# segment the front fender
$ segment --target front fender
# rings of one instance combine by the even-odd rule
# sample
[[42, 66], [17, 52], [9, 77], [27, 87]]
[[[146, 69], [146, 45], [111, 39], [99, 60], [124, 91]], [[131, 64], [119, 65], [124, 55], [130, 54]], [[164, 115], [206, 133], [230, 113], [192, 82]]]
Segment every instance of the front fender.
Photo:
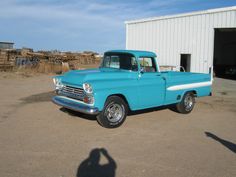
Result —
[[136, 107], [138, 107], [138, 92], [137, 79], [128, 79], [126, 80], [120, 80], [108, 81], [96, 83], [92, 83], [94, 86], [95, 84], [94, 90], [95, 106], [101, 111], [103, 110], [105, 103], [108, 97], [112, 95], [123, 95], [126, 99], [128, 103], [131, 110], [135, 110]]

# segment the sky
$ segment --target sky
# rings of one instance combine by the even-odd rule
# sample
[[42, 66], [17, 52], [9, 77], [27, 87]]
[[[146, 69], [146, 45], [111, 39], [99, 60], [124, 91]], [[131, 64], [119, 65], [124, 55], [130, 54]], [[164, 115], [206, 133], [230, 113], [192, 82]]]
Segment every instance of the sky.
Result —
[[28, 47], [37, 50], [43, 50], [80, 51], [94, 51], [100, 53], [113, 49], [125, 49], [125, 21], [152, 17], [182, 13], [236, 5], [236, 0], [115, 0], [42, 0], [0, 0], [0, 41], [9, 41], [15, 43], [14, 48]]

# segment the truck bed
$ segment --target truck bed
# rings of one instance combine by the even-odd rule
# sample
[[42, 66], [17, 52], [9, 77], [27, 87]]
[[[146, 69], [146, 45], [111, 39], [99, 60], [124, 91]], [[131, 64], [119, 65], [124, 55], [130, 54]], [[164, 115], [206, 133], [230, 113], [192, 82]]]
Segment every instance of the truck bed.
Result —
[[177, 97], [181, 96], [188, 91], [194, 91], [198, 97], [210, 95], [211, 91], [211, 86], [212, 82], [211, 79], [211, 75], [209, 74], [198, 73], [186, 72], [166, 71], [168, 72], [161, 72], [163, 77], [165, 77], [166, 81], [166, 99], [165, 104], [169, 104], [174, 103], [177, 101]]

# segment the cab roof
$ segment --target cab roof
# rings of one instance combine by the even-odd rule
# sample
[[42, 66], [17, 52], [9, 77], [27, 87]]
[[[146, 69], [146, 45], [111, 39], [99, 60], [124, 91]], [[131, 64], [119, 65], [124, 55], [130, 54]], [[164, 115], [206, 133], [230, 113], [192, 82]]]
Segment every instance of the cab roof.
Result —
[[134, 55], [136, 57], [156, 57], [156, 54], [153, 52], [148, 51], [134, 50], [111, 50], [106, 52], [105, 51], [105, 55], [107, 53], [113, 53], [111, 52], [118, 53], [125, 53]]

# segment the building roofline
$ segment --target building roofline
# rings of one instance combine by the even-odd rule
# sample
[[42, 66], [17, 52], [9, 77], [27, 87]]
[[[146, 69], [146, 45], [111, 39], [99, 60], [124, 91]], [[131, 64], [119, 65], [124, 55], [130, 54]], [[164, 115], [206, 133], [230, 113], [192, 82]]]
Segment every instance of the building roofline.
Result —
[[125, 21], [126, 26], [128, 24], [140, 23], [154, 21], [167, 19], [176, 18], [191, 16], [206, 14], [217, 13], [221, 12], [230, 11], [236, 10], [236, 6], [229, 6], [231, 7], [218, 8], [214, 9], [210, 9], [201, 11], [197, 11], [186, 13], [177, 14], [173, 15], [160, 16], [148, 18], [141, 19], [135, 20]]
[[12, 42], [8, 42], [0, 41], [0, 43], [9, 44], [15, 44]]

